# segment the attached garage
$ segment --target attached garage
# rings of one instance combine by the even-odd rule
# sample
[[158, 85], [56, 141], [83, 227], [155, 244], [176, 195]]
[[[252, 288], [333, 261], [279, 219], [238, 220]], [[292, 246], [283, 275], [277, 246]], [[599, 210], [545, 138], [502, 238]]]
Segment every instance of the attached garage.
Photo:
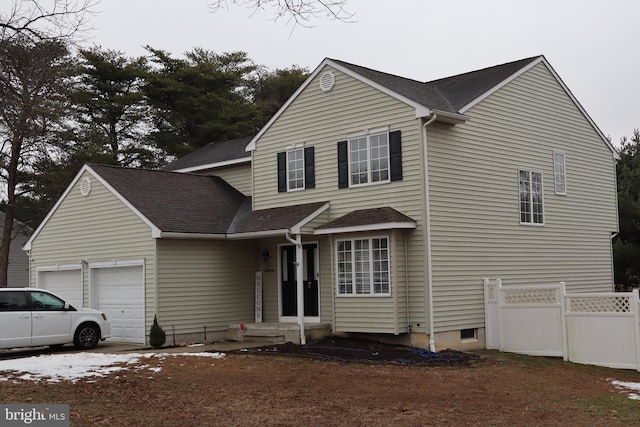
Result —
[[144, 269], [143, 265], [97, 267], [90, 266], [90, 281], [92, 306], [102, 311], [106, 314], [111, 325], [111, 341], [139, 343], [145, 344], [145, 313], [144, 282]]
[[74, 307], [78, 308], [83, 306], [82, 269], [78, 266], [74, 266], [69, 268], [59, 267], [55, 270], [45, 269], [38, 269], [37, 285], [39, 288], [46, 289], [58, 295], [69, 302]]

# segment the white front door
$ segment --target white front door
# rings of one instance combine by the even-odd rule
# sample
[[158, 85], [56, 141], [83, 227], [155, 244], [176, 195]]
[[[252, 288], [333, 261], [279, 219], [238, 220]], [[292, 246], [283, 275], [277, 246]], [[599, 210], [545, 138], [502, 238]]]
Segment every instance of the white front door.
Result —
[[110, 341], [145, 343], [144, 279], [142, 266], [127, 266], [125, 267], [113, 267], [95, 268], [93, 276], [93, 287], [97, 295], [97, 308], [105, 313], [111, 325], [111, 336]]

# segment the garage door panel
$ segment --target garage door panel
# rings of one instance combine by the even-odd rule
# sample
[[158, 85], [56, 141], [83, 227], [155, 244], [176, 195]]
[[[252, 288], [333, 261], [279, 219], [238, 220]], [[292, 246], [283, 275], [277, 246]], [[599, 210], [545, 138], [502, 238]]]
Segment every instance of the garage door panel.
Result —
[[83, 306], [82, 277], [82, 269], [68, 269], [70, 270], [39, 271], [38, 288], [46, 289], [58, 295], [70, 303], [74, 307], [79, 308]]
[[106, 314], [111, 324], [111, 341], [116, 341], [144, 343], [145, 339], [144, 283], [142, 266], [135, 266], [131, 267], [121, 267], [97, 268], [94, 274], [97, 290], [98, 308]]

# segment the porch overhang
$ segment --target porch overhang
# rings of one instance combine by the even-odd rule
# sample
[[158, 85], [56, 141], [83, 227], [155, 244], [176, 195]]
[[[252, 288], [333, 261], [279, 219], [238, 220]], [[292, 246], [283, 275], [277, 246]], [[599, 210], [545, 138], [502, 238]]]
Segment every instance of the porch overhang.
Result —
[[397, 229], [416, 229], [416, 221], [391, 207], [381, 207], [379, 208], [365, 209], [353, 211], [330, 222], [322, 225], [314, 229], [314, 235], [340, 234], [347, 233], [369, 231]]
[[288, 234], [313, 234], [311, 228], [304, 230], [309, 224], [330, 207], [330, 202], [317, 202], [305, 204], [281, 207], [259, 210], [251, 210], [249, 206], [243, 207], [236, 217], [227, 234], [227, 239], [246, 239], [285, 236]]

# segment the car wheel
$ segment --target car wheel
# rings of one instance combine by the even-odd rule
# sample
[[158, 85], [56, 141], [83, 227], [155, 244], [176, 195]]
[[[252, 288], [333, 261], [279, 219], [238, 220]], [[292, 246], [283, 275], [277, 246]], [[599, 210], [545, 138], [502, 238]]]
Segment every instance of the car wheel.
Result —
[[96, 347], [100, 339], [99, 332], [98, 328], [92, 324], [81, 324], [76, 331], [74, 337], [74, 345], [76, 348], [81, 350], [92, 349]]

